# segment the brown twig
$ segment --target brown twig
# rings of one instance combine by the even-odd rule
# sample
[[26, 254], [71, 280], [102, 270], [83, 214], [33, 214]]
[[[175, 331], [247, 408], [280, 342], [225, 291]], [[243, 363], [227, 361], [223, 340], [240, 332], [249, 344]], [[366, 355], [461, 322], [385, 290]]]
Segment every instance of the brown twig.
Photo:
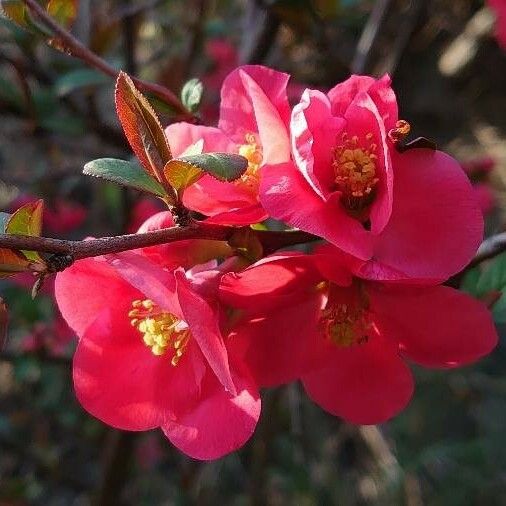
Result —
[[[76, 241], [20, 235], [0, 234], [0, 248], [7, 248], [17, 250], [26, 250], [66, 255], [70, 255], [75, 259], [80, 259], [178, 241], [193, 239], [203, 239], [227, 241], [240, 229], [232, 227], [194, 222], [185, 227], [175, 227], [139, 234], [132, 234], [100, 238], [82, 241]], [[284, 247], [311, 241], [317, 239], [313, 236], [303, 232], [292, 232], [256, 231], [255, 233], [262, 244], [265, 252], [269, 253]]]
[[392, 0], [377, 0], [361, 35], [351, 66], [352, 73], [361, 74], [365, 72], [371, 51], [375, 46], [376, 41], [381, 32], [381, 27], [392, 2]]
[[[69, 54], [84, 61], [86, 64], [115, 79], [117, 78], [119, 72], [105, 61], [85, 46], [70, 33], [52, 19], [36, 0], [22, 0], [25, 4], [55, 36]], [[153, 83], [148, 82], [138, 78], [132, 77], [132, 79], [136, 85], [141, 91], [155, 95], [160, 99], [171, 106], [181, 115], [180, 119], [191, 119], [193, 116], [184, 106], [174, 93], [163, 86]]]
[[492, 258], [506, 251], [506, 232], [489, 237], [480, 246], [476, 255], [472, 261], [468, 265], [463, 271], [467, 271], [475, 267], [483, 262]]

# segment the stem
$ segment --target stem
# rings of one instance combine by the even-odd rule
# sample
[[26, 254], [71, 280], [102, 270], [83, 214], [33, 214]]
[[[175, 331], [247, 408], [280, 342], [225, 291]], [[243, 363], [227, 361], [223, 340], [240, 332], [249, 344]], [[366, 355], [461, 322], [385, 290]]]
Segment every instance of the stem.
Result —
[[[64, 240], [51, 238], [20, 235], [0, 234], [0, 248], [34, 251], [70, 255], [75, 259], [80, 259], [173, 242], [191, 239], [203, 239], [223, 241], [228, 241], [240, 228], [194, 222], [186, 227], [175, 227], [139, 234], [132, 234], [79, 241]], [[311, 241], [317, 239], [313, 236], [303, 232], [284, 232], [256, 231], [257, 236], [263, 246], [266, 253], [270, 253], [280, 248]]]
[[[105, 61], [85, 46], [70, 33], [53, 20], [49, 14], [38, 4], [36, 0], [22, 0], [25, 5], [51, 30], [71, 55], [82, 60], [88, 65], [113, 78], [117, 78], [119, 72]], [[160, 99], [170, 105], [184, 118], [190, 119], [194, 116], [187, 110], [175, 94], [166, 88], [157, 84], [148, 82], [138, 78], [131, 77], [135, 84], [141, 91], [154, 94]]]
[[492, 258], [506, 251], [506, 232], [498, 234], [488, 238], [481, 244], [475, 257], [468, 265], [463, 272], [467, 271], [475, 267], [484, 261]]

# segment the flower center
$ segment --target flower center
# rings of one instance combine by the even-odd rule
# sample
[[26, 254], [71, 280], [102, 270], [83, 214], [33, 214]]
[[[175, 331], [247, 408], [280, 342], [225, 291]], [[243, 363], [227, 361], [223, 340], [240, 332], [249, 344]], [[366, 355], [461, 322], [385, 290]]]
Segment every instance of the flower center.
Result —
[[365, 344], [368, 340], [368, 335], [372, 325], [369, 317], [367, 296], [359, 286], [352, 285], [350, 288], [343, 288], [331, 285], [329, 289], [329, 298], [326, 307], [322, 312], [320, 322], [326, 338], [337, 346], [346, 348], [352, 346]]
[[143, 300], [133, 300], [132, 307], [128, 314], [132, 326], [136, 327], [142, 335], [143, 342], [150, 348], [152, 353], [157, 356], [161, 356], [170, 351], [174, 354], [171, 359], [171, 365], [176, 366], [183, 355], [188, 344], [191, 334], [187, 324], [182, 320], [170, 313], [163, 311], [150, 299]]
[[246, 143], [241, 145], [239, 148], [239, 154], [248, 160], [248, 167], [246, 171], [239, 180], [239, 184], [244, 185], [252, 189], [256, 193], [258, 192], [260, 177], [259, 170], [263, 160], [262, 150], [260, 145], [257, 143], [255, 135], [251, 133], [245, 135]]
[[341, 144], [333, 148], [333, 159], [332, 163], [334, 170], [336, 187], [342, 194], [341, 202], [346, 209], [353, 213], [360, 212], [371, 203], [374, 197], [374, 189], [379, 180], [376, 176], [376, 166], [377, 156], [375, 152], [377, 148], [376, 144], [371, 142], [373, 135], [369, 132], [365, 137], [364, 142], [360, 143], [358, 136], [354, 136], [350, 139], [345, 132], [341, 138]]

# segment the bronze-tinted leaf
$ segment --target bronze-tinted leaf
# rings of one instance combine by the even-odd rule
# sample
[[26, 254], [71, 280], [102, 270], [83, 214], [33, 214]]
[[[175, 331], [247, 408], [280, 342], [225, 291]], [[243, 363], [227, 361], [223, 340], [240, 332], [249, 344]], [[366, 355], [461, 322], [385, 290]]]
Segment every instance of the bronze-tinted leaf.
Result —
[[115, 97], [117, 114], [129, 143], [144, 169], [161, 183], [163, 182], [163, 170], [167, 162], [172, 158], [169, 145], [163, 129], [155, 112], [145, 97], [138, 91], [130, 77], [122, 71], [117, 78]]

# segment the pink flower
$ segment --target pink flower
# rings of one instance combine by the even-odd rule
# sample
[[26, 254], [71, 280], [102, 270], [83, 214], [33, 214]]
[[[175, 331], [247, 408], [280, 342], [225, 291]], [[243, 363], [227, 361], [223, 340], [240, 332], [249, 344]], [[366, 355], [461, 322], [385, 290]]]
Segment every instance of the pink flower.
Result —
[[260, 402], [256, 385], [234, 353], [233, 344], [222, 338], [219, 321], [224, 317], [215, 299], [220, 272], [210, 264], [186, 272], [181, 268], [169, 272], [141, 253], [128, 252], [102, 258], [81, 260], [57, 276], [55, 288], [58, 305], [64, 317], [80, 338], [74, 358], [73, 375], [77, 397], [86, 410], [109, 425], [126, 430], [142, 431], [160, 427], [171, 442], [182, 451], [195, 458], [204, 460], [217, 458], [238, 448], [252, 435], [260, 413]]
[[[310, 256], [293, 254], [268, 258], [238, 274], [230, 273], [221, 278], [220, 297], [233, 307], [243, 307], [248, 299], [254, 302], [266, 294], [275, 293], [276, 297], [308, 304], [319, 295], [322, 303], [307, 309], [304, 315], [308, 321], [301, 332], [286, 331], [281, 324], [265, 339], [261, 332], [251, 336], [250, 345], [243, 353], [260, 385], [270, 382], [258, 357], [265, 357], [273, 366], [286, 368], [286, 378], [298, 372], [309, 396], [324, 409], [353, 423], [366, 424], [379, 423], [392, 417], [406, 406], [413, 393], [413, 379], [405, 359], [426, 367], [449, 368], [469, 364], [489, 353], [497, 344], [497, 335], [488, 310], [485, 305], [463, 293], [445, 286], [425, 287], [376, 282], [344, 275], [339, 266], [340, 260], [325, 250]], [[312, 370], [307, 369], [307, 356], [311, 359]]]
[[265, 67], [252, 65], [240, 67], [227, 76], [223, 84], [221, 92], [220, 118], [218, 128], [193, 125], [188, 123], [175, 123], [166, 128], [166, 132], [174, 156], [179, 156], [190, 146], [203, 141], [203, 152], [217, 151], [238, 153], [246, 157], [249, 162], [248, 170], [238, 181], [231, 183], [220, 182], [210, 176], [205, 176], [185, 191], [183, 201], [186, 206], [209, 217], [208, 222], [233, 225], [246, 225], [262, 221], [268, 217], [259, 200], [258, 190], [264, 165], [281, 163], [290, 160], [290, 147], [288, 133], [290, 110], [286, 95], [286, 87], [289, 76]]
[[395, 149], [394, 140], [405, 135], [410, 126], [405, 122], [398, 122], [397, 102], [387, 76], [378, 80], [362, 76], [353, 76], [325, 94], [315, 90], [306, 90], [300, 103], [294, 108], [291, 123], [292, 145], [296, 164], [286, 163], [264, 167], [260, 193], [263, 206], [273, 217], [284, 221], [290, 225], [324, 238], [353, 256], [374, 263], [374, 271], [396, 271], [411, 277], [440, 281], [461, 270], [473, 256], [482, 238], [483, 220], [469, 181], [456, 161], [444, 153], [427, 149], [411, 149], [401, 154]]
[[[130, 220], [127, 226], [127, 233], [135, 233], [143, 224], [149, 218], [162, 210], [158, 200], [148, 197], [143, 197], [136, 202], [133, 207], [130, 214]], [[173, 225], [167, 225], [172, 227]]]
[[495, 36], [499, 44], [503, 50], [506, 50], [506, 0], [488, 0], [488, 3], [491, 9], [495, 12], [496, 16]]

